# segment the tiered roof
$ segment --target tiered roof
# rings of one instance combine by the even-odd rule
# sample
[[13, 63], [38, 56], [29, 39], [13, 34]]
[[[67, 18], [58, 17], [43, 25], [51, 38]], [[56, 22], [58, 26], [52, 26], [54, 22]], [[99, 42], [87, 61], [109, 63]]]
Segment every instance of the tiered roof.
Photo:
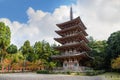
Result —
[[81, 42], [79, 41], [84, 40], [87, 44], [89, 42], [88, 39], [87, 40], [85, 36], [82, 32], [81, 30], [79, 33], [75, 33], [74, 35], [64, 37], [56, 38], [53, 39], [62, 44], [64, 44], [68, 41], [72, 41], [70, 40], [75, 41]]
[[83, 27], [79, 27], [82, 25], [78, 24], [77, 25], [71, 26], [71, 27], [60, 30], [56, 31], [55, 32], [61, 36], [65, 36], [63, 35], [67, 32], [76, 31], [74, 30], [82, 31], [82, 33], [86, 36], [87, 36], [89, 35], [85, 32]]
[[71, 20], [63, 23], [57, 24], [56, 24], [60, 29], [64, 29], [69, 27], [74, 26], [77, 24], [78, 24], [82, 25], [83, 29], [87, 29], [86, 28], [80, 18], [81, 17], [77, 17], [77, 18]]
[[[53, 55], [52, 58], [54, 58], [56, 60], [62, 60], [60, 61], [64, 60], [63, 61], [70, 58], [80, 60], [84, 60], [82, 59], [87, 60], [90, 58], [92, 58], [85, 52], [83, 52], [81, 53], [76, 54], [72, 55], [74, 54], [64, 55]], [[86, 57], [87, 56], [89, 57]]]
[[86, 52], [90, 51], [92, 49], [88, 47], [87, 43], [89, 42], [87, 38], [85, 37], [88, 36], [88, 35], [85, 30], [86, 30], [86, 28], [82, 21], [81, 21], [80, 17], [78, 17], [74, 19], [72, 19], [72, 12], [70, 18], [71, 18], [70, 21], [64, 22], [65, 23], [55, 24], [61, 29], [57, 31], [55, 31], [58, 35], [62, 36], [59, 38], [55, 38], [53, 39], [62, 44], [62, 45], [54, 48], [56, 49], [64, 53], [65, 53], [66, 50], [72, 50], [70, 49], [75, 50], [79, 52], [75, 53], [73, 52], [71, 55], [68, 51], [68, 55], [64, 54], [58, 55], [53, 56], [54, 59], [58, 59], [71, 58], [79, 58], [77, 57], [81, 58], [79, 57], [86, 58], [84, 57], [88, 58], [88, 56]]
[[84, 41], [80, 41], [82, 42], [73, 43], [66, 45], [59, 46], [54, 49], [56, 49], [62, 51], [70, 49], [79, 49], [81, 51], [90, 51], [91, 50]]

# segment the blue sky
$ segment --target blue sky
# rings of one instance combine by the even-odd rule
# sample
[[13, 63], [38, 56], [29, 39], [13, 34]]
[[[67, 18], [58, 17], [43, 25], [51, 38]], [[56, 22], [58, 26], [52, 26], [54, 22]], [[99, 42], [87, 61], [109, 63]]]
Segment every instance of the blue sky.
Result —
[[26, 12], [26, 10], [30, 7], [34, 8], [34, 10], [38, 10], [39, 9], [45, 12], [51, 12], [51, 13], [53, 12], [55, 8], [59, 7], [61, 5], [70, 5], [77, 2], [75, 1], [77, 0], [0, 0], [0, 18], [1, 18], [3, 17], [8, 18], [12, 21], [26, 22], [28, 19]]
[[55, 25], [57, 24], [65, 22], [70, 20], [70, 7], [72, 4], [73, 12], [73, 17], [75, 18], [79, 16], [84, 24], [87, 28], [86, 32], [87, 32], [89, 36], [93, 36], [94, 39], [99, 40], [107, 40], [111, 33], [120, 30], [120, 0], [0, 0], [0, 20], [10, 27], [11, 31], [11, 43], [16, 45], [20, 47], [26, 40], [30, 40], [32, 46], [36, 41], [40, 41], [44, 40], [52, 44], [55, 43], [56, 43], [53, 38], [60, 37], [55, 32], [55, 30], [59, 30], [59, 28]]

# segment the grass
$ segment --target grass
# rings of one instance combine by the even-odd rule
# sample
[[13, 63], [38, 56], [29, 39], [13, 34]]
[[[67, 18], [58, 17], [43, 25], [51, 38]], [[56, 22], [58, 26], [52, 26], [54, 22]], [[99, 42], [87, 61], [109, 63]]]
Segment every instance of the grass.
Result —
[[82, 76], [86, 76], [86, 73], [80, 72], [71, 72], [70, 75], [77, 75]]
[[104, 76], [106, 78], [104, 79], [111, 80], [120, 80], [120, 73], [112, 72], [107, 72], [98, 76]]
[[[107, 73], [103, 73], [96, 75], [92, 75], [95, 76], [101, 76], [106, 80], [120, 80], [120, 73], [112, 72], [105, 72]], [[69, 72], [71, 71], [65, 72], [52, 72], [44, 70], [40, 70], [42, 71], [37, 71], [38, 74], [64, 74], [73, 75], [86, 76], [90, 76], [86, 74], [87, 73], [77, 72]]]

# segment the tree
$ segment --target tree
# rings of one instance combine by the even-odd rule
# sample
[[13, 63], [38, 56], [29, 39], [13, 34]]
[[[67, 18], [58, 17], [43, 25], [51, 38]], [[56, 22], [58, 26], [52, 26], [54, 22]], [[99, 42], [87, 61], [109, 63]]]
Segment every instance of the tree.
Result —
[[[40, 60], [46, 69], [50, 69], [48, 68], [52, 69], [52, 67], [56, 66], [56, 63], [58, 62], [52, 61], [51, 57], [54, 53], [54, 55], [60, 53], [53, 48], [55, 45], [55, 44], [51, 46], [49, 43], [43, 40], [44, 41], [39, 42], [41, 41], [37, 42], [36, 41], [33, 47], [34, 51], [34, 55], [35, 55], [39, 56], [37, 57], [39, 61]], [[32, 57], [34, 58], [33, 55]]]
[[25, 57], [30, 53], [33, 53], [33, 50], [30, 44], [30, 41], [28, 40], [26, 40], [23, 45], [20, 49], [20, 50], [23, 54], [24, 58]]
[[[24, 57], [24, 69], [26, 66], [25, 62], [26, 64], [26, 59], [29, 60], [31, 58], [28, 58], [28, 54], [29, 55], [34, 53], [33, 49], [30, 44], [30, 41], [28, 40], [26, 40], [23, 45], [20, 49], [20, 50], [22, 53]], [[23, 69], [23, 71], [24, 71], [24, 70]]]
[[50, 58], [52, 53], [51, 52], [51, 48], [49, 43], [43, 40], [41, 43], [42, 43], [42, 54], [39, 56], [41, 56], [40, 59], [44, 62], [42, 62], [46, 69], [50, 68], [49, 67], [49, 64], [51, 60]]
[[7, 53], [10, 53], [6, 56], [10, 56], [11, 63], [8, 65], [8, 72], [10, 67], [14, 61], [14, 59], [13, 59], [15, 56], [13, 54], [17, 53], [17, 46], [13, 44], [12, 44], [7, 48], [6, 52], [7, 50]]
[[11, 54], [17, 53], [17, 46], [13, 44], [12, 44], [7, 48], [7, 52]]
[[34, 52], [32, 46], [30, 45], [30, 41], [28, 40], [26, 40], [23, 45], [20, 49], [20, 50], [22, 53], [25, 59], [26, 58], [27, 58], [29, 54], [35, 53]]
[[116, 57], [118, 58], [112, 60], [111, 65], [113, 69], [115, 69], [120, 70], [120, 57]]
[[105, 65], [104, 61], [105, 62], [106, 51], [105, 53], [107, 45], [107, 44], [105, 40], [101, 41], [98, 41], [94, 40], [91, 36], [89, 39], [89, 44], [88, 44], [91, 49], [92, 47], [92, 51], [89, 52], [90, 56], [93, 57], [94, 57], [94, 58], [91, 63], [93, 68], [96, 69], [104, 69]]
[[[54, 44], [51, 45], [51, 53], [52, 53], [51, 56], [53, 55], [60, 55], [60, 52], [54, 48], [57, 47], [57, 44], [54, 43]], [[51, 59], [51, 60], [54, 64], [55, 65], [54, 67], [62, 67], [63, 66], [62, 61], [61, 62], [57, 60], [53, 60]], [[50, 58], [51, 58], [51, 57]]]
[[34, 62], [38, 60], [38, 55], [34, 53], [29, 53], [27, 57], [27, 60], [31, 62]]
[[120, 31], [118, 31], [113, 33], [112, 33], [108, 39], [107, 44], [108, 42], [108, 51], [107, 49], [109, 55], [110, 54], [111, 54], [111, 58], [115, 58], [119, 56], [120, 54]]
[[10, 44], [11, 34], [10, 28], [7, 26], [2, 22], [0, 22], [0, 48], [5, 50]]
[[[0, 22], [0, 54], [1, 58], [0, 56], [1, 60], [1, 64], [4, 59], [6, 54], [7, 54], [6, 50], [9, 45], [10, 45], [11, 33], [10, 28], [3, 23], [4, 22]], [[4, 65], [3, 64], [3, 66], [4, 66]]]
[[39, 40], [39, 42], [35, 42], [34, 46], [33, 47], [35, 55], [36, 54], [37, 54], [39, 59], [43, 58], [43, 53], [42, 44]]
[[106, 55], [106, 63], [105, 61], [106, 65], [106, 69], [112, 70], [111, 69], [111, 63], [112, 59], [113, 59], [117, 58], [120, 54], [120, 31], [119, 31], [112, 33], [108, 39], [107, 43], [108, 45], [106, 50], [107, 54]]

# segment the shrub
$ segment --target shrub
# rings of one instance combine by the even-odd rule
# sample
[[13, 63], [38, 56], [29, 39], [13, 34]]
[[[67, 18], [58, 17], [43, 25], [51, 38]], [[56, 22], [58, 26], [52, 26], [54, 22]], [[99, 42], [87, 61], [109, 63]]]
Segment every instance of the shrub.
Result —
[[76, 72], [76, 75], [80, 75], [80, 72]]
[[87, 75], [92, 76], [101, 74], [106, 72], [103, 70], [89, 70], [91, 71], [87, 71], [86, 74]]
[[47, 70], [40, 70], [36, 72], [39, 74], [47, 74], [51, 73]]
[[71, 72], [69, 71], [65, 72], [68, 74], [71, 74]]

